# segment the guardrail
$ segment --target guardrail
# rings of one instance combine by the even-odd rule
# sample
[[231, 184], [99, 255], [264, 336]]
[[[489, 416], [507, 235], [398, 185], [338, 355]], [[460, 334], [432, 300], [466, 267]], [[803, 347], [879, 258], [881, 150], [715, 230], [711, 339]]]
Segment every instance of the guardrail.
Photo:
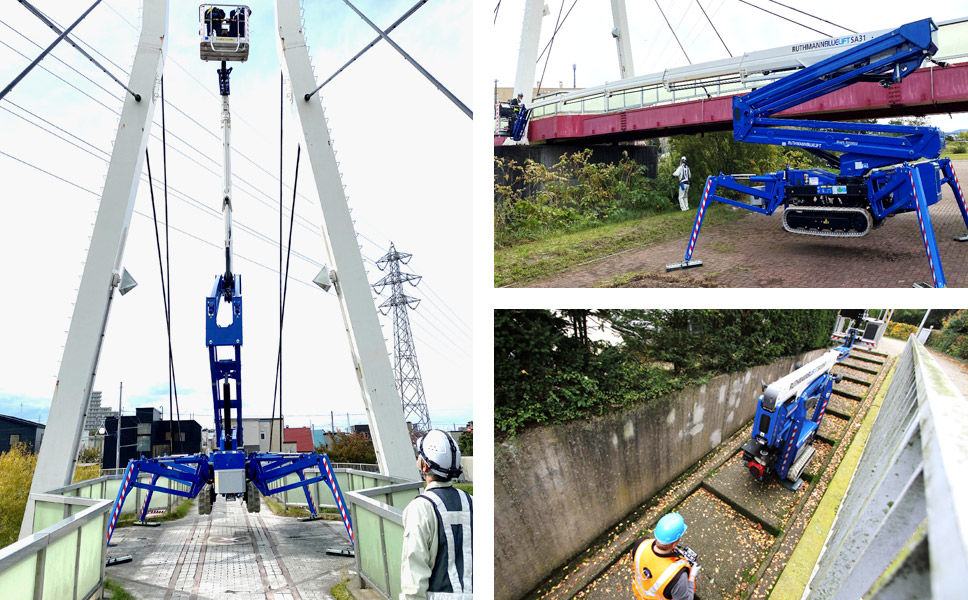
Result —
[[[34, 493], [29, 495], [36, 503], [33, 534], [0, 550], [0, 589], [16, 598], [47, 598], [85, 600], [99, 594], [103, 587], [106, 546], [104, 542], [108, 516], [112, 501], [78, 497]], [[43, 525], [53, 518], [55, 523]]]
[[372, 478], [379, 481], [379, 485], [343, 493], [351, 507], [357, 542], [356, 547], [356, 563], [361, 587], [371, 587], [387, 599], [396, 598], [400, 595], [400, 573], [402, 553], [403, 528], [402, 513], [407, 504], [418, 496], [424, 485], [423, 481], [408, 481], [398, 478], [377, 475]]
[[968, 403], [920, 342], [909, 337], [873, 427], [808, 586], [809, 598], [909, 598], [920, 597], [949, 598], [964, 597], [964, 574], [968, 572], [968, 484], [963, 466], [968, 463]]

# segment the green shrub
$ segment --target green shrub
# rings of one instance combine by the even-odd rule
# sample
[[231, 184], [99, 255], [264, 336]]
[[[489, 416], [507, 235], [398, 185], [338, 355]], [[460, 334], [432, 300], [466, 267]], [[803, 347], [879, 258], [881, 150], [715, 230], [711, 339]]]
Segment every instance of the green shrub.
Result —
[[[500, 310], [495, 312], [495, 383], [494, 414], [496, 433], [511, 436], [530, 425], [566, 422], [654, 399], [690, 384], [704, 382], [714, 374], [745, 369], [752, 365], [767, 364], [778, 358], [828, 346], [836, 310], [618, 310], [606, 311], [572, 310], [557, 314], [547, 310]], [[623, 344], [590, 341], [587, 334], [588, 321], [594, 317], [622, 334]]]
[[917, 326], [893, 321], [888, 324], [884, 334], [885, 336], [905, 341], [907, 340], [909, 336], [917, 331]]

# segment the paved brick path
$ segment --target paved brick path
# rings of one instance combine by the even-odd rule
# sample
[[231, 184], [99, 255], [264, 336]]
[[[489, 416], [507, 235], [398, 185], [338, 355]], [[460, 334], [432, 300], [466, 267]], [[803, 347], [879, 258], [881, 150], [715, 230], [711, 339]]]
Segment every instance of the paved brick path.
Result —
[[301, 522], [293, 518], [275, 516], [265, 506], [262, 513], [248, 514], [239, 501], [226, 503], [221, 497], [213, 507], [213, 515], [200, 517], [194, 507], [185, 519], [164, 523], [158, 527], [129, 527], [115, 530], [109, 556], [133, 555], [133, 562], [107, 568], [106, 574], [139, 599], [220, 599], [228, 597], [238, 600], [287, 599], [328, 599], [333, 586], [355, 573], [355, 559], [326, 555], [326, 548], [344, 548], [350, 544], [340, 521]]
[[[647, 246], [570, 269], [551, 279], [535, 283], [532, 287], [591, 287], [611, 284], [614, 277], [634, 274], [630, 287], [911, 287], [916, 281], [931, 284], [932, 280], [915, 214], [908, 213], [887, 219], [883, 225], [862, 238], [838, 239], [790, 234], [782, 230], [781, 209], [769, 217], [752, 213], [731, 223], [701, 230], [693, 258], [703, 260], [704, 267], [666, 273], [665, 264], [682, 261], [688, 239], [684, 238]], [[948, 285], [954, 287], [968, 287], [968, 242], [957, 243], [951, 238], [968, 233], [952, 192], [946, 184], [942, 200], [931, 207], [930, 212]], [[968, 183], [968, 161], [953, 161], [961, 181]]]

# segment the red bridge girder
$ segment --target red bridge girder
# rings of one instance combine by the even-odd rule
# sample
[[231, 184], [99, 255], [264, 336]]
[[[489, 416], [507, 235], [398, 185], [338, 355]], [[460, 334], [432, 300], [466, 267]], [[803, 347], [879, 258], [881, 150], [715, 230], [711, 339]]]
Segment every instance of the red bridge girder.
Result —
[[[593, 143], [603, 143], [726, 130], [732, 129], [732, 96], [725, 96], [602, 114], [576, 115], [560, 115], [535, 119], [529, 124], [528, 137], [531, 143], [573, 143], [578, 140]], [[825, 120], [843, 120], [952, 113], [968, 111], [968, 62], [945, 67], [923, 68], [888, 89], [874, 83], [859, 83], [785, 111], [779, 115], [815, 118]]]

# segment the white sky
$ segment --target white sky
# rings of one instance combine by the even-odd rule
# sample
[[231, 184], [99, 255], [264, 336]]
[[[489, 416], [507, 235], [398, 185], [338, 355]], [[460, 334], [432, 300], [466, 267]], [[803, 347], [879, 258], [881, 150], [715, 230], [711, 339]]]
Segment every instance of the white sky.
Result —
[[[573, 79], [572, 65], [576, 65], [575, 79], [579, 89], [620, 79], [616, 46], [611, 34], [613, 26], [610, 1], [602, 0], [578, 0], [555, 38], [542, 87], [571, 87]], [[858, 2], [838, 0], [813, 0], [809, 2], [783, 0], [785, 4], [859, 32], [896, 28], [905, 23], [929, 17], [938, 22], [968, 15], [968, 7], [963, 0], [942, 0], [920, 3], [885, 0], [878, 2]], [[776, 17], [736, 0], [700, 0], [702, 5], [733, 55], [822, 39], [827, 36]], [[672, 35], [654, 0], [626, 0], [635, 75], [643, 75], [689, 64]], [[725, 58], [729, 56], [695, 0], [659, 0], [659, 4], [676, 32], [693, 64]], [[490, 84], [496, 79], [500, 87], [513, 87], [519, 47], [524, 1], [503, 0], [497, 17]], [[793, 19], [831, 36], [845, 35], [847, 31], [788, 9], [769, 0], [751, 0], [752, 4]], [[547, 15], [543, 18], [539, 54], [551, 38], [563, 2], [563, 17], [575, 0], [546, 0]], [[947, 131], [968, 127], [968, 113], [936, 115], [929, 118], [931, 124]], [[537, 62], [536, 83], [544, 69], [546, 54]]]
[[[393, 241], [400, 251], [414, 253], [408, 269], [425, 279], [408, 293], [424, 300], [410, 316], [431, 418], [436, 426], [462, 425], [472, 419], [470, 255], [471, 121], [385, 43], [380, 43], [323, 89], [323, 99], [365, 258], [376, 262]], [[44, 421], [49, 407], [120, 109], [122, 89], [72, 48], [63, 43], [40, 64], [69, 83], [37, 67], [0, 104], [0, 151], [99, 194], [89, 193], [0, 154], [3, 217], [0, 221], [0, 337], [0, 413]], [[204, 344], [204, 301], [222, 267], [221, 145], [216, 65], [198, 57], [198, 2], [171, 0], [165, 80], [170, 224], [187, 233], [171, 232], [172, 334], [181, 413], [211, 427], [212, 406], [207, 350]], [[244, 307], [243, 396], [245, 417], [270, 415], [278, 331], [278, 242], [279, 72], [272, 3], [253, 3], [250, 60], [233, 64], [231, 84], [236, 272], [242, 274]], [[337, 428], [366, 420], [336, 297], [309, 284], [327, 257], [319, 229], [322, 217], [305, 155], [300, 170], [284, 344], [284, 407], [288, 425], [329, 425], [332, 410]], [[167, 345], [152, 219], [134, 214], [123, 263], [141, 285], [126, 296], [115, 296], [95, 384], [107, 405], [117, 406], [120, 381], [124, 381], [124, 408], [168, 406]], [[390, 36], [466, 104], [471, 104], [471, 8], [467, 2], [437, 0], [421, 8]], [[313, 1], [305, 13], [307, 34], [319, 82], [377, 35], [340, 0]], [[140, 26], [140, 2], [103, 1], [74, 32], [122, 68], [106, 65], [126, 83]], [[45, 47], [57, 36], [16, 2], [0, 15], [0, 82], [4, 86], [42, 51], [25, 37]], [[379, 26], [387, 27], [412, 5], [412, 1], [360, 0], [355, 4]], [[65, 28], [90, 4], [51, 0], [36, 0], [35, 5]], [[292, 186], [298, 130], [287, 103], [285, 109], [285, 184]], [[153, 176], [162, 178], [161, 105], [157, 105], [149, 150]], [[82, 148], [63, 142], [14, 115], [47, 120], [83, 141], [61, 134]], [[134, 210], [151, 216], [149, 189], [143, 181]], [[381, 316], [389, 353], [392, 349], [392, 322]], [[383, 275], [372, 263], [367, 265], [371, 283]], [[160, 219], [163, 188], [154, 188]], [[291, 188], [284, 193], [287, 208], [292, 200]], [[90, 82], [56, 59], [90, 77]]]

